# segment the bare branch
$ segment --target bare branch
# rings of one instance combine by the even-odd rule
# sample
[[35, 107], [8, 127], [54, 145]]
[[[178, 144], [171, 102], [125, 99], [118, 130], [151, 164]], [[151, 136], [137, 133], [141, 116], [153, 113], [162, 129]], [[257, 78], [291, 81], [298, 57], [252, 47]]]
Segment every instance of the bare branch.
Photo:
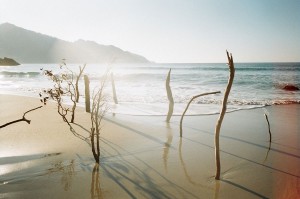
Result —
[[[80, 95], [75, 92], [77, 92], [76, 88], [78, 87], [78, 78], [74, 84], [74, 72], [70, 69], [68, 67], [64, 61], [60, 65], [60, 69], [63, 70], [59, 75], [55, 75], [49, 70], [44, 70], [44, 74], [49, 77], [52, 82], [54, 83], [53, 88], [44, 91], [45, 95], [46, 94], [57, 103], [57, 110], [58, 112], [62, 117], [65, 122], [67, 121], [67, 117], [66, 117], [69, 112], [71, 113], [71, 118], [70, 122], [74, 124], [75, 116], [76, 104], [77, 96]], [[63, 98], [64, 96], [68, 96], [72, 102], [72, 108], [70, 109], [66, 107], [63, 103]], [[80, 69], [80, 75], [81, 75], [84, 69]], [[46, 106], [46, 102], [45, 100], [40, 100], [45, 104]]]
[[216, 180], [220, 180], [220, 173], [221, 169], [220, 162], [220, 156], [219, 139], [220, 131], [223, 119], [226, 112], [227, 104], [228, 97], [232, 86], [234, 77], [235, 71], [233, 60], [231, 53], [230, 56], [227, 50], [226, 52], [228, 60], [228, 64], [230, 72], [230, 76], [229, 77], [227, 86], [225, 91], [224, 98], [222, 104], [222, 108], [216, 125], [215, 130], [215, 149], [216, 167], [216, 174], [215, 178]]
[[115, 86], [113, 73], [111, 73], [111, 80], [113, 92], [113, 97], [115, 104], [118, 104], [118, 99], [117, 98]]
[[31, 120], [26, 119], [25, 116], [26, 114], [30, 112], [43, 107], [44, 106], [40, 106], [29, 110], [24, 113], [22, 118], [17, 120], [12, 121], [0, 126], [0, 128], [3, 128], [7, 126], [15, 123], [24, 121], [28, 123], [29, 125], [31, 121]]
[[182, 126], [183, 118], [185, 115], [185, 114], [189, 107], [192, 101], [197, 98], [203, 96], [208, 95], [222, 93], [219, 91], [215, 91], [217, 92], [210, 92], [197, 95], [192, 97], [190, 101], [188, 103], [181, 117], [180, 124], [180, 137], [182, 137]]
[[92, 104], [91, 117], [92, 126], [91, 129], [91, 133], [90, 140], [91, 138], [92, 151], [94, 158], [97, 163], [99, 163], [100, 153], [100, 145], [99, 140], [100, 142], [101, 123], [104, 116], [107, 110], [107, 108], [104, 93], [104, 89], [105, 85], [108, 75], [108, 71], [107, 71], [102, 80], [99, 88], [95, 89], [94, 90], [92, 100], [93, 100]]
[[269, 135], [269, 142], [273, 141], [272, 140], [272, 136], [270, 128], [270, 123], [269, 122], [268, 115], [266, 113], [264, 114], [268, 125]]
[[173, 113], [174, 103], [174, 102], [171, 89], [170, 84], [170, 80], [171, 68], [168, 73], [168, 75], [166, 81], [166, 89], [169, 102], [169, 107], [167, 116], [166, 121], [167, 122], [169, 122]]
[[75, 89], [76, 93], [75, 97], [76, 95], [76, 100], [74, 100], [78, 103], [79, 102], [79, 98], [80, 94], [79, 95], [79, 90], [78, 86], [80, 77], [81, 77], [84, 70], [86, 66], [86, 63], [83, 67], [82, 69], [80, 65], [79, 68], [79, 73], [77, 77], [76, 78]]

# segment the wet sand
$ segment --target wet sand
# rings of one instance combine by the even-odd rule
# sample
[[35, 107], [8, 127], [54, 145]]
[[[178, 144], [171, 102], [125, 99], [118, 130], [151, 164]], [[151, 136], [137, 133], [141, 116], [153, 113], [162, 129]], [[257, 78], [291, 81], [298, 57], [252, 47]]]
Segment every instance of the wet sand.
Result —
[[[300, 105], [294, 105], [267, 106], [273, 139], [271, 145], [269, 141], [268, 128], [262, 109], [257, 109], [238, 111], [226, 114], [221, 130], [220, 144], [221, 150], [221, 181], [214, 181], [215, 164], [214, 159], [214, 128], [218, 115], [202, 116], [185, 116], [183, 123], [183, 137], [179, 138], [179, 116], [172, 117], [169, 124], [164, 121], [166, 116], [141, 116], [115, 115], [107, 114], [101, 135], [101, 161], [100, 166], [95, 164], [89, 145], [76, 137], [70, 132], [68, 125], [64, 123], [57, 113], [54, 104], [49, 104], [42, 108], [27, 114], [26, 118], [31, 120], [31, 124], [20, 122], [0, 129], [0, 198], [244, 198], [300, 198]], [[18, 96], [0, 95], [0, 125], [21, 118], [24, 112], [41, 105], [38, 99]], [[90, 128], [90, 115], [82, 110], [78, 109], [73, 127], [77, 133], [87, 136]]]

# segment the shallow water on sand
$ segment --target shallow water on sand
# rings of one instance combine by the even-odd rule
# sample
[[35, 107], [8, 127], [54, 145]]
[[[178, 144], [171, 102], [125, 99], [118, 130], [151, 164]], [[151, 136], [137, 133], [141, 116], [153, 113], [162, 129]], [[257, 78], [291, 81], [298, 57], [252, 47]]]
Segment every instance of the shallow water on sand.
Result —
[[[179, 116], [173, 116], [170, 123], [166, 123], [163, 116], [155, 116], [107, 115], [101, 136], [101, 157], [100, 166], [94, 163], [90, 148], [87, 144], [70, 133], [69, 128], [57, 116], [55, 108], [50, 105], [30, 114], [31, 124], [21, 123], [0, 130], [0, 196], [4, 198], [282, 198], [289, 196], [296, 199], [298, 195], [300, 174], [299, 168], [300, 164], [299, 129], [300, 105], [273, 106], [267, 107], [273, 138], [272, 144], [268, 143], [268, 131], [263, 109], [244, 110], [226, 114], [220, 135], [222, 172], [220, 181], [214, 181], [214, 128], [218, 115], [211, 115], [188, 117], [184, 118], [183, 138], [179, 137]], [[84, 135], [90, 128], [89, 115], [80, 111], [77, 115], [78, 125], [74, 125], [74, 129]], [[21, 98], [26, 104], [32, 105], [37, 103], [32, 99]], [[14, 100], [0, 102], [6, 102], [6, 106], [1, 106], [1, 111], [6, 110]], [[14, 117], [8, 111], [4, 111], [5, 116]], [[41, 116], [48, 116], [47, 121]]]

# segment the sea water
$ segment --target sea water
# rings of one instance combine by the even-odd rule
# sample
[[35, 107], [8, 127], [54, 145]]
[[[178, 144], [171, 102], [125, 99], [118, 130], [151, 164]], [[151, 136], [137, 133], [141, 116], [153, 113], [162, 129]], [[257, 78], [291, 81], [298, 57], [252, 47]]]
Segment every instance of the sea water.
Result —
[[[113, 64], [109, 65], [97, 64], [88, 64], [85, 69], [84, 74], [89, 75], [91, 94], [95, 88], [101, 84], [101, 80], [108, 69], [113, 73], [118, 101], [117, 105], [113, 103], [110, 76], [106, 79], [106, 87], [105, 91], [110, 109], [110, 112], [122, 114], [143, 115], [166, 115], [168, 108], [168, 101], [165, 84], [167, 75], [171, 68], [171, 79], [170, 84], [174, 100], [174, 115], [181, 115], [188, 101], [194, 96], [203, 93], [217, 91], [221, 91], [221, 94], [205, 96], [195, 99], [192, 104], [187, 113], [188, 115], [211, 114], [218, 113], [222, 102], [224, 92], [228, 81], [229, 71], [227, 64], [223, 63], [215, 63], [159, 64], [151, 63], [149, 64]], [[296, 104], [300, 104], [300, 91], [287, 91], [283, 89], [286, 85], [292, 85], [300, 87], [300, 63], [235, 63], [236, 72], [231, 92], [228, 101], [228, 110], [230, 111], [260, 107], [269, 105]], [[53, 83], [43, 74], [43, 70], [50, 70], [55, 74], [59, 74], [61, 71], [59, 64], [25, 64], [18, 66], [0, 67], [0, 93], [13, 94], [36, 97], [38, 97], [40, 92], [53, 86]], [[81, 96], [79, 105], [84, 107], [84, 83], [82, 78], [79, 83]], [[67, 66], [77, 74], [79, 71], [79, 64], [71, 64]], [[69, 103], [67, 97], [64, 103]]]

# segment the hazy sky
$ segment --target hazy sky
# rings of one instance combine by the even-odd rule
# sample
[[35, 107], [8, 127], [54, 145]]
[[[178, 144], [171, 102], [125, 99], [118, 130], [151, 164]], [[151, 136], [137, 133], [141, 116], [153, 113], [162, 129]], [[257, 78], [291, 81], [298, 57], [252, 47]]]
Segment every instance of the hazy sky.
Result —
[[225, 49], [233, 53], [235, 61], [243, 62], [286, 61], [300, 61], [300, 0], [71, 0], [0, 0], [0, 23], [9, 22], [21, 27], [70, 41], [74, 41], [78, 39], [91, 40], [107, 45], [114, 45], [128, 51], [139, 54], [152, 61], [159, 62], [226, 62]]

